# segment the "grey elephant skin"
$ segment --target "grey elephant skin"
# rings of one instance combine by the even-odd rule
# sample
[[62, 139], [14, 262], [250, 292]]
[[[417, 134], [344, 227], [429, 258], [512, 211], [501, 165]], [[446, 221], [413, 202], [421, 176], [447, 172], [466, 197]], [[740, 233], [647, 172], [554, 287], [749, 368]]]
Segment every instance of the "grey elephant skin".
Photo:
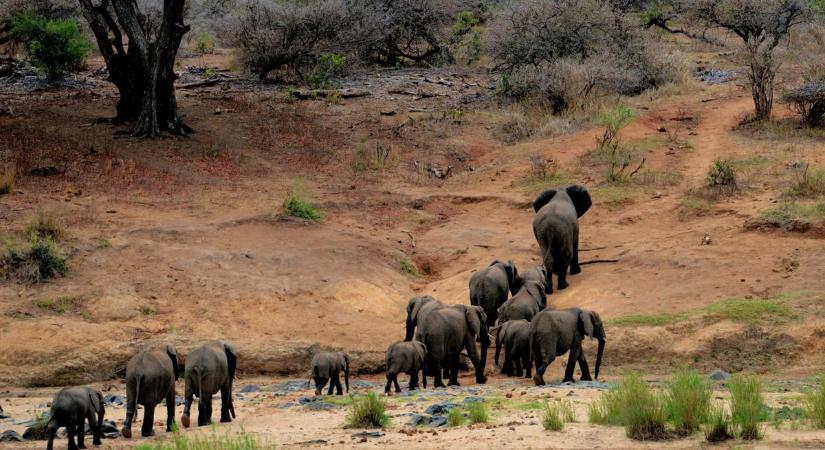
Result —
[[569, 356], [563, 381], [568, 382], [574, 382], [573, 373], [577, 362], [579, 363], [582, 381], [592, 381], [586, 359], [582, 350], [583, 339], [587, 336], [598, 340], [598, 347], [595, 366], [595, 378], [598, 378], [606, 339], [603, 323], [598, 314], [594, 311], [578, 309], [568, 310], [546, 310], [539, 313], [531, 322], [530, 329], [531, 345], [536, 368], [533, 378], [536, 385], [544, 385], [544, 372], [555, 358], [569, 351]]
[[[426, 365], [435, 375], [434, 387], [443, 387], [441, 368], [445, 365], [448, 367], [448, 384], [458, 386], [457, 376], [461, 349], [466, 349], [475, 370], [476, 383], [485, 383], [487, 379], [484, 374], [484, 365], [489, 339], [485, 310], [478, 306], [456, 305], [435, 310], [429, 313], [417, 327], [415, 339], [425, 345], [427, 349], [427, 356]], [[476, 339], [481, 340], [481, 357], [476, 346]]]
[[579, 226], [578, 219], [585, 214], [592, 204], [590, 196], [585, 187], [578, 185], [574, 185], [563, 189], [549, 190], [540, 193], [535, 200], [533, 205], [536, 212], [533, 223], [533, 229], [536, 240], [539, 244], [544, 265], [547, 271], [547, 278], [546, 293], [552, 293], [552, 281], [551, 274], [557, 274], [557, 289], [565, 289], [568, 285], [566, 279], [568, 271], [574, 275], [581, 272], [578, 255], [579, 235]]
[[154, 436], [153, 426], [155, 407], [165, 399], [167, 411], [166, 431], [170, 433], [174, 424], [175, 392], [175, 382], [178, 377], [179, 370], [177, 352], [173, 346], [167, 345], [160, 347], [150, 348], [137, 354], [131, 358], [127, 365], [126, 374], [127, 397], [126, 416], [121, 433], [126, 438], [131, 438], [131, 424], [136, 417], [137, 405], [144, 405], [144, 418], [141, 430], [142, 437]]
[[198, 396], [198, 426], [209, 425], [212, 421], [212, 397], [220, 391], [221, 397], [221, 422], [231, 422], [235, 415], [232, 394], [232, 387], [236, 369], [237, 353], [231, 344], [221, 341], [211, 341], [192, 350], [187, 356], [185, 364], [185, 393], [184, 410], [180, 421], [184, 427], [190, 427], [190, 411], [194, 396]]
[[84, 441], [85, 433], [84, 421], [87, 421], [93, 433], [93, 445], [101, 445], [102, 431], [101, 427], [105, 412], [102, 395], [100, 392], [88, 387], [66, 387], [59, 391], [53, 398], [48, 426], [48, 437], [47, 450], [53, 450], [53, 442], [59, 427], [66, 427], [68, 438], [68, 449], [70, 450], [86, 448]]
[[545, 283], [531, 279], [524, 284], [518, 293], [503, 304], [499, 310], [499, 324], [503, 324], [513, 320], [525, 320], [530, 321], [537, 314], [546, 307]]
[[349, 393], [349, 384], [350, 362], [349, 356], [345, 353], [341, 352], [334, 352], [320, 351], [315, 354], [312, 359], [310, 365], [310, 371], [316, 387], [315, 394], [320, 396], [324, 386], [329, 382], [329, 387], [327, 395], [332, 395], [334, 388], [337, 395], [344, 395], [340, 381], [340, 374], [343, 372], [345, 380], [346, 390]]
[[430, 296], [418, 296], [410, 299], [406, 309], [407, 315], [405, 324], [406, 328], [404, 341], [412, 341], [416, 328], [430, 312], [439, 309], [444, 308], [449, 306]]
[[498, 310], [508, 298], [508, 294], [515, 295], [521, 287], [521, 280], [516, 267], [512, 261], [503, 262], [496, 259], [486, 267], [479, 270], [472, 275], [469, 282], [470, 304], [476, 306], [482, 306], [487, 316], [487, 323], [488, 327], [494, 326], [498, 317]]
[[510, 320], [499, 326], [496, 335], [496, 344], [495, 363], [499, 366], [499, 357], [502, 350], [504, 351], [504, 361], [501, 373], [510, 376], [521, 376], [526, 371], [525, 377], [530, 379], [532, 372], [532, 361], [530, 337], [530, 321], [522, 319], [520, 320]]
[[[401, 392], [398, 380], [398, 374], [405, 373], [410, 376], [409, 383], [409, 391], [417, 389], [418, 375], [419, 370], [426, 375], [426, 361], [427, 351], [426, 347], [423, 343], [416, 341], [400, 341], [394, 343], [389, 346], [385, 356], [387, 368], [385, 393], [389, 393], [394, 382], [395, 392]], [[426, 388], [426, 376], [424, 376], [423, 380], [423, 387]]]

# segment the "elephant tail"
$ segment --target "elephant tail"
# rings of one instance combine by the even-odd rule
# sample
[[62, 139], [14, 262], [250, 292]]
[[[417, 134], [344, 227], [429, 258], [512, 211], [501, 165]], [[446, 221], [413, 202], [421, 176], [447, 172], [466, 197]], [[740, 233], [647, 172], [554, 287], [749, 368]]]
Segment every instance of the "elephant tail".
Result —
[[201, 402], [203, 401], [202, 387], [203, 383], [203, 378], [205, 374], [203, 372], [202, 367], [198, 366], [193, 366], [192, 370], [194, 374], [193, 381], [197, 382], [198, 397]]
[[[139, 402], [140, 398], [140, 389], [142, 382], [142, 375], [138, 374], [135, 378], [135, 397], [134, 402], [130, 405], [135, 409], [131, 412], [134, 413], [133, 420], [137, 420], [137, 413], [138, 409], [137, 406]], [[128, 403], [127, 406], [128, 408]]]

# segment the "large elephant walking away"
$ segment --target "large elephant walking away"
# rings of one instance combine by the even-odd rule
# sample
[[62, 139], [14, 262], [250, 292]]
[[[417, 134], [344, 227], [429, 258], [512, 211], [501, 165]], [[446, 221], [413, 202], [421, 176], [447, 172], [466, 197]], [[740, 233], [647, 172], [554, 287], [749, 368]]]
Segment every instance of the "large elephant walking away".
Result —
[[418, 296], [410, 299], [406, 309], [407, 315], [405, 325], [406, 323], [405, 341], [412, 341], [416, 328], [430, 312], [448, 306], [440, 301], [430, 296]]
[[68, 449], [85, 448], [84, 440], [85, 436], [84, 420], [88, 422], [93, 434], [93, 446], [101, 445], [102, 431], [102, 423], [105, 413], [103, 398], [100, 392], [88, 387], [66, 387], [59, 391], [54, 397], [50, 411], [50, 416], [47, 428], [48, 434], [47, 450], [52, 450], [58, 427], [66, 427], [68, 438]]
[[472, 275], [469, 281], [470, 305], [481, 306], [487, 315], [487, 327], [493, 327], [498, 317], [498, 310], [507, 299], [509, 294], [516, 295], [522, 284], [516, 267], [512, 261], [502, 262], [496, 259], [486, 267], [479, 270]]
[[198, 426], [203, 426], [212, 423], [212, 396], [219, 392], [221, 396], [221, 422], [231, 422], [235, 415], [232, 394], [232, 386], [236, 368], [237, 353], [231, 344], [220, 341], [211, 341], [191, 351], [185, 361], [185, 395], [184, 410], [180, 421], [184, 427], [190, 427], [190, 411], [194, 396], [198, 396]]
[[315, 394], [320, 395], [324, 386], [329, 382], [329, 387], [327, 395], [331, 395], [335, 388], [337, 395], [343, 395], [342, 387], [340, 381], [339, 375], [343, 371], [347, 394], [349, 391], [349, 384], [350, 362], [349, 356], [342, 352], [332, 352], [320, 351], [313, 356], [310, 366], [311, 374], [316, 387]]
[[[478, 306], [456, 305], [431, 311], [419, 325], [416, 334], [416, 340], [423, 343], [427, 349], [427, 365], [434, 373], [435, 378], [434, 387], [443, 387], [441, 368], [445, 365], [448, 367], [448, 384], [459, 386], [457, 375], [461, 350], [466, 349], [475, 370], [476, 381], [481, 384], [485, 383], [487, 379], [484, 374], [484, 365], [489, 344], [489, 338], [486, 317], [483, 309]], [[476, 344], [477, 338], [481, 343], [481, 353], [480, 357]], [[426, 383], [426, 373], [424, 379]]]
[[569, 269], [570, 274], [574, 275], [581, 272], [578, 255], [579, 237], [579, 228], [578, 219], [585, 214], [592, 204], [591, 197], [584, 186], [574, 185], [565, 189], [547, 190], [538, 195], [534, 202], [534, 208], [536, 212], [533, 223], [534, 235], [539, 244], [543, 261], [547, 271], [547, 278], [546, 293], [552, 293], [552, 279], [551, 274], [556, 274], [558, 278], [557, 284], [559, 289], [565, 289], [568, 285], [566, 278]]
[[175, 393], [175, 382], [178, 377], [179, 369], [176, 349], [170, 345], [161, 347], [151, 348], [141, 352], [132, 357], [126, 367], [126, 383], [127, 395], [126, 414], [121, 433], [126, 438], [131, 438], [131, 424], [136, 417], [137, 405], [144, 405], [144, 417], [141, 431], [142, 437], [154, 436], [153, 426], [155, 407], [164, 400], [166, 401], [167, 414], [166, 431], [171, 433], [174, 423]]
[[585, 336], [589, 336], [598, 340], [598, 347], [595, 366], [595, 378], [598, 378], [604, 350], [606, 338], [603, 324], [598, 314], [593, 311], [577, 309], [567, 310], [545, 310], [536, 315], [530, 326], [530, 337], [536, 369], [533, 379], [536, 385], [544, 385], [544, 374], [549, 365], [559, 356], [569, 352], [569, 357], [563, 381], [574, 382], [573, 374], [577, 361], [580, 367], [582, 381], [592, 380], [586, 359], [582, 350], [582, 343]]

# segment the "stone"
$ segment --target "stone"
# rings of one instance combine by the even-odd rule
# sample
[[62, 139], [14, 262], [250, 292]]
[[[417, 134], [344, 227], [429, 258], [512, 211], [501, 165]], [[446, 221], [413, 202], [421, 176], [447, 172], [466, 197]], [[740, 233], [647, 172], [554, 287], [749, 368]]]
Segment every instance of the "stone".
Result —
[[260, 386], [256, 385], [248, 385], [243, 387], [238, 391], [241, 393], [245, 393], [260, 392], [261, 390]]
[[381, 437], [385, 435], [385, 433], [381, 431], [362, 431], [364, 432], [360, 432], [352, 434], [353, 439], [354, 438], [364, 438], [362, 439], [371, 438], [376, 438]]
[[731, 376], [729, 373], [721, 369], [716, 369], [709, 374], [709, 378], [712, 380], [719, 381], [727, 381]]
[[437, 403], [429, 406], [425, 411], [425, 413], [433, 415], [439, 414], [443, 414], [449, 412], [449, 410], [454, 408], [458, 406], [457, 404], [449, 402], [443, 402], [441, 403]]
[[121, 407], [126, 404], [126, 399], [121, 395], [109, 393], [105, 395], [103, 400], [106, 407]]
[[463, 403], [466, 404], [470, 403], [483, 402], [484, 400], [483, 398], [476, 396], [468, 396], [464, 398]]
[[430, 420], [430, 421], [427, 426], [433, 428], [441, 427], [447, 425], [447, 417], [442, 415], [433, 415]]
[[426, 416], [417, 414], [412, 414], [410, 420], [406, 423], [411, 426], [421, 426], [429, 424], [431, 420], [430, 416]]
[[0, 442], [21, 442], [25, 440], [17, 433], [13, 430], [6, 430], [0, 434]]

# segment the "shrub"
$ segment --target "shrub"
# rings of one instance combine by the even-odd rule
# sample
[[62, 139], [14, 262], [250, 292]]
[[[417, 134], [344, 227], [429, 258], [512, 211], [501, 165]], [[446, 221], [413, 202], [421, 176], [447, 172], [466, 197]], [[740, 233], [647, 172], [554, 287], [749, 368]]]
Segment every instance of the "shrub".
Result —
[[0, 275], [6, 278], [15, 278], [20, 282], [32, 284], [44, 281], [51, 278], [65, 275], [68, 269], [66, 259], [50, 237], [40, 237], [32, 234], [27, 248], [17, 249], [9, 247], [0, 258]]
[[419, 277], [421, 276], [419, 271], [415, 264], [405, 259], [401, 259], [399, 263], [399, 269], [404, 273], [411, 275], [415, 277]]
[[575, 422], [575, 415], [571, 403], [565, 400], [565, 401], [544, 402], [541, 419], [543, 428], [548, 431], [562, 431], [566, 422]]
[[822, 125], [823, 114], [825, 116], [825, 80], [811, 80], [798, 87], [791, 90], [783, 96], [783, 100], [791, 105], [794, 110], [800, 115], [804, 124], [811, 127], [818, 127]]
[[509, 113], [501, 128], [501, 132], [505, 141], [509, 143], [515, 143], [530, 137], [534, 131], [530, 125], [527, 117], [523, 114], [518, 112]]
[[385, 413], [385, 403], [373, 392], [369, 392], [365, 397], [359, 398], [353, 397], [351, 409], [347, 417], [345, 427], [350, 428], [385, 428], [389, 423], [389, 418]]
[[643, 167], [646, 161], [644, 157], [640, 159], [634, 150], [623, 147], [619, 138], [619, 132], [631, 122], [635, 116], [632, 110], [623, 105], [619, 105], [614, 108], [603, 111], [600, 115], [600, 120], [605, 129], [601, 137], [597, 139], [598, 155], [607, 165], [607, 182], [614, 182], [626, 181], [636, 175]]
[[710, 167], [706, 180], [706, 185], [709, 187], [736, 187], [736, 176], [734, 167], [731, 161], [727, 160], [722, 160], [716, 159]]
[[296, 191], [292, 191], [285, 200], [283, 204], [283, 208], [286, 214], [292, 216], [314, 221], [320, 220], [321, 216], [320, 212], [315, 208], [306, 200], [303, 197], [303, 195]]
[[36, 412], [33, 422], [28, 428], [26, 438], [32, 440], [44, 440], [48, 439], [48, 425], [50, 418], [50, 414], [46, 412]]
[[825, 378], [820, 377], [819, 382], [819, 386], [815, 389], [805, 392], [805, 403], [806, 415], [811, 421], [814, 428], [819, 429], [825, 429]]
[[665, 383], [665, 402], [669, 421], [673, 426], [677, 434], [684, 436], [689, 435], [699, 430], [701, 424], [705, 422], [708, 416], [711, 397], [711, 392], [707, 382], [703, 376], [694, 370], [687, 367], [681, 367], [672, 378]]
[[77, 22], [73, 19], [50, 20], [29, 12], [16, 15], [11, 20], [11, 30], [16, 39], [24, 43], [33, 64], [45, 72], [50, 79], [58, 79], [70, 72], [81, 68], [86, 58], [91, 52], [93, 47], [89, 41], [83, 37]]
[[647, 384], [636, 374], [631, 372], [623, 376], [618, 385], [605, 392], [590, 405], [589, 410], [590, 422], [599, 424], [620, 425], [624, 426], [627, 436], [633, 439], [643, 440], [660, 439], [665, 437], [667, 416], [662, 399], [648, 388]]
[[480, 402], [474, 402], [469, 404], [467, 408], [469, 417], [470, 424], [476, 424], [480, 423], [485, 424], [489, 422], [489, 416], [486, 407], [484, 403], [479, 401]]
[[818, 169], [810, 170], [809, 164], [805, 163], [802, 167], [794, 170], [794, 180], [790, 192], [791, 195], [802, 197], [817, 197], [825, 194], [825, 169]]
[[458, 15], [451, 29], [450, 44], [451, 54], [458, 59], [459, 55], [465, 64], [470, 64], [477, 62], [481, 56], [482, 52], [482, 33], [479, 28], [481, 21], [473, 11], [461, 11]]
[[215, 49], [214, 39], [210, 33], [204, 31], [198, 34], [193, 38], [192, 45], [192, 49], [197, 53], [201, 55], [211, 54], [214, 53]]
[[741, 439], [750, 440], [761, 439], [762, 435], [760, 420], [762, 413], [763, 400], [762, 395], [762, 386], [758, 377], [751, 375], [736, 375], [731, 378], [727, 384], [731, 394], [731, 421], [736, 430], [737, 434]]
[[25, 236], [37, 238], [48, 238], [54, 240], [60, 239], [64, 233], [59, 219], [53, 214], [51, 214], [40, 211], [37, 216], [37, 218], [28, 225], [25, 230]]
[[457, 427], [463, 425], [464, 421], [464, 417], [462, 411], [458, 408], [453, 408], [449, 410], [447, 418], [447, 425], [450, 427]]
[[237, 433], [233, 433], [227, 432], [223, 435], [219, 435], [213, 426], [211, 433], [207, 435], [200, 433], [182, 433], [178, 430], [173, 431], [172, 443], [144, 443], [136, 447], [137, 450], [210, 450], [214, 449], [229, 450], [254, 450], [275, 449], [274, 445], [266, 444], [261, 442], [253, 435], [242, 429]]
[[346, 63], [346, 56], [335, 53], [321, 53], [319, 57], [313, 72], [308, 79], [310, 86], [316, 89], [328, 89], [334, 87], [333, 78], [342, 75], [344, 71]]
[[707, 423], [704, 430], [705, 438], [708, 442], [719, 442], [729, 440], [733, 438], [731, 431], [730, 418], [723, 404], [716, 404], [710, 408]]
[[376, 171], [382, 171], [388, 168], [397, 160], [397, 156], [392, 146], [376, 142], [372, 150], [369, 150], [366, 144], [359, 144], [353, 152], [350, 166], [354, 173], [364, 172], [369, 170]]

